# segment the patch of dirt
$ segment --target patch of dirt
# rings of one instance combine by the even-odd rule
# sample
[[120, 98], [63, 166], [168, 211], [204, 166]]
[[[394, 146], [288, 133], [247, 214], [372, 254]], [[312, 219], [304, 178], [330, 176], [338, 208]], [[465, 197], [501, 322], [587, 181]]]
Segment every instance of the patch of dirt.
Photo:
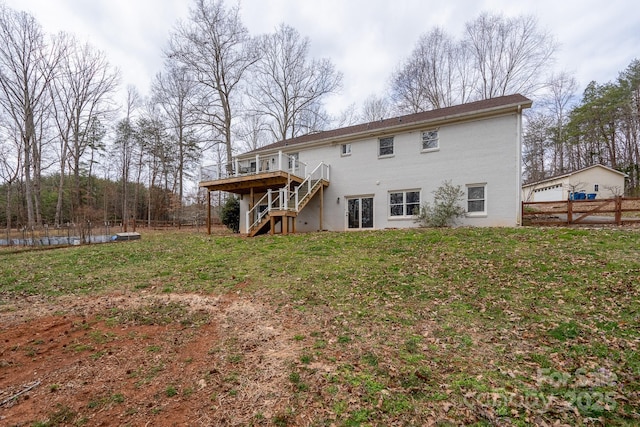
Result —
[[192, 426], [261, 424], [284, 412], [291, 394], [289, 374], [302, 345], [293, 337], [304, 327], [300, 312], [285, 307], [271, 308], [256, 297], [186, 295], [116, 295], [66, 298], [52, 302], [37, 298], [12, 301], [0, 306], [0, 425], [25, 426], [40, 422], [50, 425], [79, 425]]

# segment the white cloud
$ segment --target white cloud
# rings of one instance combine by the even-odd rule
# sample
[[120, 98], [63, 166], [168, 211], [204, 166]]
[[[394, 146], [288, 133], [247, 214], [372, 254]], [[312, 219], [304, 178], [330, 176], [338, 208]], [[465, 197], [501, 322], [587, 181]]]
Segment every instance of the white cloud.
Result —
[[[515, 2], [508, 0], [461, 0], [449, 2], [427, 2], [423, 0], [326, 0], [322, 2], [293, 0], [240, 0], [242, 18], [251, 33], [255, 35], [273, 31], [280, 23], [288, 24], [310, 39], [313, 57], [329, 57], [344, 75], [344, 89], [342, 95], [330, 100], [331, 109], [335, 114], [353, 102], [360, 102], [373, 93], [382, 95], [392, 71], [411, 51], [419, 35], [436, 26], [441, 27], [457, 38], [462, 34], [465, 22], [475, 18], [482, 11], [500, 12], [506, 15], [532, 14], [538, 17], [540, 25], [553, 33], [561, 45], [556, 68], [573, 72], [583, 88], [591, 79], [602, 83], [613, 80], [636, 57], [640, 43], [640, 19], [631, 0], [589, 0], [575, 1], [542, 0]], [[145, 94], [151, 79], [162, 67], [162, 49], [176, 20], [187, 17], [190, 1], [185, 0], [4, 0], [9, 7], [30, 11], [48, 32], [67, 31], [105, 51], [111, 63], [121, 69], [124, 86], [132, 84]], [[235, 4], [235, 0], [228, 0], [229, 5]]]

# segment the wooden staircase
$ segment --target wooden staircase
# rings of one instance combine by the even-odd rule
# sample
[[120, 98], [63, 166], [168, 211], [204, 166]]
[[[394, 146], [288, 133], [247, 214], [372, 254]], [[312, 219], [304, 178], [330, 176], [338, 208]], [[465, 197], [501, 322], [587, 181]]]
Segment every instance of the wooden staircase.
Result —
[[[301, 185], [302, 190], [296, 189], [290, 196], [286, 205], [292, 207], [284, 209], [268, 209], [262, 213], [261, 219], [249, 229], [248, 236], [251, 237], [269, 232], [274, 235], [277, 223], [281, 223], [282, 234], [286, 234], [290, 231], [295, 234], [295, 219], [300, 211], [306, 206], [321, 189], [329, 185], [328, 181], [324, 179], [314, 179], [305, 184]], [[290, 230], [289, 223], [289, 218], [293, 218], [292, 224]]]
[[[290, 185], [275, 190], [271, 188], [246, 214], [246, 235], [253, 236], [268, 232], [275, 233], [277, 223], [280, 222], [282, 233], [295, 232], [295, 219], [300, 211], [313, 199], [315, 195], [329, 185], [330, 166], [321, 161], [312, 172], [307, 175], [305, 179], [292, 189]], [[321, 203], [320, 223], [322, 219], [322, 205]]]

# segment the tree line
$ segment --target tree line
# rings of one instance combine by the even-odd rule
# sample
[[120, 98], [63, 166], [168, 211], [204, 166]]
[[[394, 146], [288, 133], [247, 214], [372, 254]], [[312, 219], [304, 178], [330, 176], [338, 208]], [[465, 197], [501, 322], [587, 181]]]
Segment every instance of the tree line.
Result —
[[600, 83], [593, 81], [588, 84], [578, 100], [576, 80], [564, 72], [551, 79], [548, 92], [539, 99], [538, 106], [529, 114], [524, 136], [523, 157], [527, 181], [534, 182], [549, 177], [581, 169], [596, 164], [601, 164], [628, 174], [626, 189], [627, 195], [640, 196], [640, 148], [639, 144], [640, 126], [640, 60], [632, 61], [614, 82]]
[[[330, 59], [311, 57], [310, 40], [284, 22], [268, 34], [252, 36], [241, 21], [239, 6], [228, 5], [222, 0], [193, 0], [188, 18], [177, 22], [170, 32], [163, 54], [164, 65], [154, 78], [145, 98], [134, 86], [123, 88], [119, 71], [111, 65], [103, 52], [69, 34], [46, 34], [32, 15], [0, 5], [0, 200], [3, 206], [0, 219], [7, 227], [49, 225], [87, 221], [165, 220], [185, 217], [185, 205], [203, 201], [188, 185], [198, 178], [199, 163], [204, 156], [231, 168], [233, 154], [307, 133], [518, 92], [528, 96], [546, 96], [560, 104], [537, 110], [528, 122], [525, 141], [525, 165], [528, 178], [542, 176], [592, 160], [615, 162], [614, 167], [628, 167], [639, 159], [620, 150], [636, 143], [622, 142], [621, 135], [630, 136], [632, 128], [623, 128], [622, 107], [617, 109], [614, 134], [605, 114], [614, 114], [597, 99], [615, 90], [593, 85], [589, 99], [601, 114], [594, 119], [594, 108], [573, 109], [571, 79], [564, 74], [554, 78], [551, 66], [558, 45], [532, 16], [507, 17], [486, 12], [466, 24], [464, 34], [457, 39], [438, 27], [420, 37], [410, 55], [391, 72], [387, 94], [373, 94], [360, 105], [352, 104], [333, 117], [323, 105], [329, 95], [340, 92], [343, 78]], [[601, 149], [594, 158], [576, 145], [591, 144], [588, 153]], [[613, 156], [606, 151], [609, 144], [618, 147]]]

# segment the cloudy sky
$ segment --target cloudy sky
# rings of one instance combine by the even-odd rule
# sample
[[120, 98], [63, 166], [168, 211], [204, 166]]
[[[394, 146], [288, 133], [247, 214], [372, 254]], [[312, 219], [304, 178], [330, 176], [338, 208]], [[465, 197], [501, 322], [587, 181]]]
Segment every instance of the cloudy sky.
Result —
[[[483, 11], [500, 12], [506, 15], [533, 14], [538, 18], [540, 26], [553, 34], [560, 45], [555, 68], [573, 73], [582, 88], [592, 79], [600, 83], [611, 81], [636, 58], [640, 58], [640, 20], [636, 0], [541, 0], [516, 2], [510, 0], [315, 0], [240, 0], [242, 19], [252, 35], [272, 32], [280, 22], [288, 24], [310, 39], [312, 57], [328, 57], [344, 75], [344, 90], [328, 102], [331, 112], [336, 114], [352, 103], [359, 103], [371, 94], [384, 94], [392, 70], [411, 52], [419, 36], [436, 26], [440, 26], [453, 36], [459, 37], [466, 22], [475, 18]], [[66, 31], [106, 52], [110, 62], [121, 70], [123, 87], [134, 84], [141, 93], [147, 93], [151, 78], [162, 68], [162, 49], [175, 22], [188, 16], [191, 0], [3, 0], [7, 6], [32, 13], [48, 33]]]

